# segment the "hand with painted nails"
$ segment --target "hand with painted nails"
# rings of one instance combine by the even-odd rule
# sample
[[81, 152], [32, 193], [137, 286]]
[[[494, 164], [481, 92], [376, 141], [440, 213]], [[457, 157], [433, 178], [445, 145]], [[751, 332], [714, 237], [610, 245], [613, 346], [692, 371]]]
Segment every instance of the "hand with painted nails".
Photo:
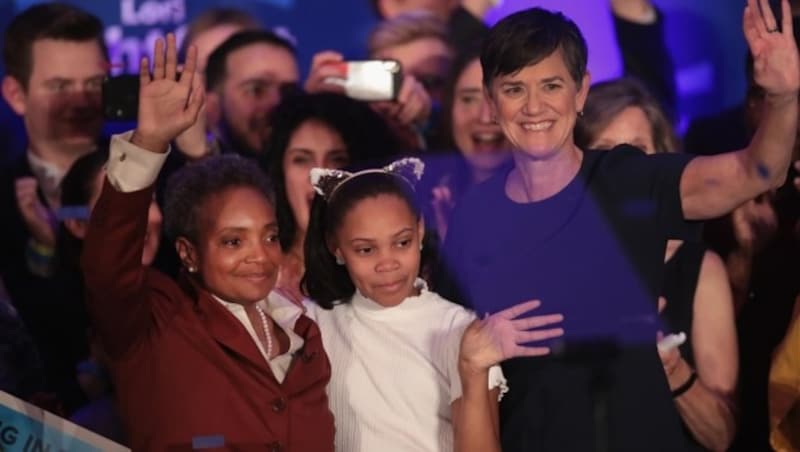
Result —
[[563, 315], [555, 314], [536, 316], [520, 317], [540, 307], [541, 301], [535, 300], [518, 304], [471, 323], [464, 333], [462, 338], [459, 359], [459, 365], [462, 369], [476, 373], [484, 372], [492, 366], [510, 358], [543, 356], [551, 353], [547, 346], [537, 346], [528, 344], [562, 336], [564, 332], [563, 328], [556, 326], [563, 321]]

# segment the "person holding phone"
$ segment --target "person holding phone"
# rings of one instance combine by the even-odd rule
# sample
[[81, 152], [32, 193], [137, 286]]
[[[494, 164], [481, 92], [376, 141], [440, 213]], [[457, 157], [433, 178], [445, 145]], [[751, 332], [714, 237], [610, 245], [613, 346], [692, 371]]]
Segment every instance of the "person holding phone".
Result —
[[[430, 140], [426, 135], [431, 131], [433, 106], [438, 100], [439, 82], [450, 58], [450, 50], [446, 40], [446, 28], [439, 18], [423, 11], [409, 14], [378, 26], [370, 36], [369, 56], [373, 62], [398, 62], [400, 75], [392, 89], [379, 88], [392, 96], [361, 97], [361, 100], [370, 101], [373, 108], [384, 116], [408, 150], [426, 149]], [[352, 83], [343, 72], [342, 68], [355, 63], [345, 61], [343, 55], [334, 51], [325, 51], [314, 55], [309, 76], [305, 83], [305, 89], [309, 92], [329, 91], [347, 93], [347, 83]], [[376, 76], [363, 78], [363, 83], [375, 84]], [[379, 80], [388, 80], [392, 77], [380, 77]], [[386, 64], [387, 69], [393, 67]], [[433, 85], [426, 81], [434, 81]]]

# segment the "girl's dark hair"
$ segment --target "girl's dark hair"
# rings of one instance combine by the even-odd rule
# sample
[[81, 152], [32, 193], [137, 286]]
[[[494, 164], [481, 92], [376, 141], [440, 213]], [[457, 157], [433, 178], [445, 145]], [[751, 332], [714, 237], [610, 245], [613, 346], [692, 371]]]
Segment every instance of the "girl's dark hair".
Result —
[[312, 120], [320, 121], [338, 133], [345, 145], [350, 161], [347, 169], [356, 170], [385, 164], [399, 155], [400, 145], [386, 122], [366, 104], [338, 94], [322, 93], [318, 94], [300, 94], [287, 98], [278, 105], [272, 114], [272, 134], [264, 153], [259, 162], [264, 170], [269, 174], [275, 190], [275, 205], [279, 228], [279, 238], [282, 250], [287, 252], [296, 240], [297, 226], [286, 192], [283, 162], [289, 143], [296, 130], [307, 121]]
[[[108, 160], [109, 152], [107, 147], [101, 147], [100, 149], [85, 155], [76, 160], [66, 174], [61, 183], [61, 191], [60, 202], [63, 207], [88, 207], [89, 202], [93, 195], [95, 178], [103, 169]], [[56, 262], [59, 270], [79, 271], [79, 261], [82, 248], [82, 239], [75, 237], [62, 223], [60, 223], [56, 249]]]
[[336, 300], [347, 302], [355, 291], [355, 286], [345, 266], [338, 264], [328, 245], [349, 212], [362, 200], [383, 195], [393, 195], [403, 200], [419, 222], [421, 212], [415, 200], [414, 190], [409, 182], [401, 176], [382, 172], [375, 172], [357, 176], [342, 183], [327, 202], [320, 194], [315, 196], [312, 205], [304, 252], [306, 270], [301, 282], [302, 291], [323, 308], [332, 309]]
[[266, 199], [273, 203], [272, 191], [266, 176], [253, 161], [234, 154], [225, 154], [217, 156], [209, 157], [196, 162], [187, 164], [169, 178], [164, 201], [164, 217], [165, 233], [170, 240], [175, 240], [180, 237], [184, 237], [194, 243], [198, 243], [201, 211], [209, 197], [232, 188], [243, 187], [252, 188], [263, 194]]

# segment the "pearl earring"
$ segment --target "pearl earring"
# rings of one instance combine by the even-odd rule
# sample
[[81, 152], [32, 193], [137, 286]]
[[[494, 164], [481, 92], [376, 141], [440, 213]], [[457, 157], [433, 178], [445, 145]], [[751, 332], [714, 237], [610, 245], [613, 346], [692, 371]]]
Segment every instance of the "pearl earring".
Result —
[[345, 261], [344, 260], [341, 256], [337, 254], [335, 257], [336, 263], [339, 265], [345, 265]]
[[196, 267], [192, 266], [190, 266], [189, 265], [188, 270], [191, 273], [195, 273], [197, 271]]

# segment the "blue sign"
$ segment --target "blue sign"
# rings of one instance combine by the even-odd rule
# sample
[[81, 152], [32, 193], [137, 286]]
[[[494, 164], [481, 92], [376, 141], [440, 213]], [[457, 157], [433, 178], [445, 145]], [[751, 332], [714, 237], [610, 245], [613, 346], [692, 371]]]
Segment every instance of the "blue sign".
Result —
[[130, 450], [79, 426], [14, 397], [0, 390], [0, 450], [7, 452], [114, 452]]

